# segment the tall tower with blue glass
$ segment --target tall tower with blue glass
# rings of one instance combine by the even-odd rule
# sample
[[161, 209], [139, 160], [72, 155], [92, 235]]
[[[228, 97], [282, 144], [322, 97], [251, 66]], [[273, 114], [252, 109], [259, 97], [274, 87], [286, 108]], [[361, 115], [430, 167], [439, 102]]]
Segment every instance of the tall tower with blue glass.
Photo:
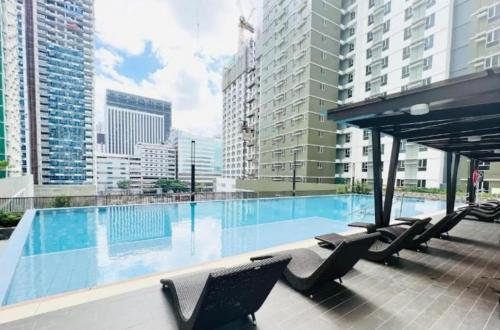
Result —
[[26, 81], [27, 124], [29, 128], [28, 144], [31, 172], [34, 177], [35, 184], [51, 185], [92, 183], [94, 179], [93, 158], [93, 101], [94, 7], [93, 0], [24, 0], [25, 30]]

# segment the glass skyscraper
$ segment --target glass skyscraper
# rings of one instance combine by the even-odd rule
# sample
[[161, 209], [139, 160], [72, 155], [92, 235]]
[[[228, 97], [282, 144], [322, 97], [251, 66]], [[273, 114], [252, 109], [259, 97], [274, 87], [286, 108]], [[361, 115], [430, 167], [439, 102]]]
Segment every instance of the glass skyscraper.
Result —
[[94, 13], [93, 0], [24, 0], [25, 30], [26, 82], [27, 118], [28, 122], [21, 124], [30, 127], [27, 142], [30, 164], [35, 184], [77, 184], [92, 183], [94, 179], [93, 158], [93, 97]]

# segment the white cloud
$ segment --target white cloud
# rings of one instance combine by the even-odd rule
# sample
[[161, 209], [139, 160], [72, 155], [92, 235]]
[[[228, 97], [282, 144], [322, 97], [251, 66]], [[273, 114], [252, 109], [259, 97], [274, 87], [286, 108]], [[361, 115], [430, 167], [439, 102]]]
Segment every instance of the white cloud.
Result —
[[[171, 100], [173, 105], [173, 127], [206, 135], [220, 135], [222, 107], [222, 96], [220, 91], [221, 73], [210, 70], [209, 64], [213, 61], [232, 54], [236, 51], [238, 38], [238, 18], [240, 14], [236, 0], [95, 0], [97, 38], [106, 46], [96, 50], [96, 66], [98, 67], [96, 79], [96, 107], [99, 121], [103, 119], [105, 88], [111, 88]], [[147, 42], [151, 42], [152, 48], [162, 67], [142, 81], [137, 82], [120, 74], [116, 67], [124, 60], [124, 56], [142, 54]], [[210, 80], [219, 88], [215, 95], [211, 93], [209, 86]], [[240, 0], [248, 7], [248, 0]], [[123, 57], [114, 51], [122, 51]]]

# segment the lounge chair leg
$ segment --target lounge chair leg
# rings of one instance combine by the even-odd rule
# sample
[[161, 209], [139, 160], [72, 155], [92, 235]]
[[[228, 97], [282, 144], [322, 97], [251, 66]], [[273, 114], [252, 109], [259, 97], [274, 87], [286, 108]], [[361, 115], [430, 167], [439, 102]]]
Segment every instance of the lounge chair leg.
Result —
[[251, 319], [253, 324], [255, 325], [256, 324], [256, 320], [255, 315], [253, 312], [252, 314], [250, 314]]
[[399, 252], [396, 252], [397, 257], [399, 257]]
[[339, 283], [342, 284], [343, 282], [341, 278], [339, 278]]
[[428, 247], [428, 246], [427, 242], [424, 242], [425, 246]]

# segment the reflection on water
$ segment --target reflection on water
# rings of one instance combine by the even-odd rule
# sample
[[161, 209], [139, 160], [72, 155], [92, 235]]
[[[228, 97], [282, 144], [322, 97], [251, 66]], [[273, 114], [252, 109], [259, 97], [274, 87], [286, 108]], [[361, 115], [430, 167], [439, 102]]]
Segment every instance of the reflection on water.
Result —
[[[345, 231], [348, 223], [355, 221], [373, 221], [373, 196], [345, 195], [304, 198], [294, 198], [224, 201], [157, 205], [125, 206], [38, 211], [9, 291], [8, 304], [25, 300], [132, 278], [153, 273], [187, 266], [224, 257], [306, 239], [325, 233]], [[393, 214], [409, 216], [436, 211], [444, 208], [444, 202], [405, 199], [402, 210], [400, 202], [395, 198]]]

